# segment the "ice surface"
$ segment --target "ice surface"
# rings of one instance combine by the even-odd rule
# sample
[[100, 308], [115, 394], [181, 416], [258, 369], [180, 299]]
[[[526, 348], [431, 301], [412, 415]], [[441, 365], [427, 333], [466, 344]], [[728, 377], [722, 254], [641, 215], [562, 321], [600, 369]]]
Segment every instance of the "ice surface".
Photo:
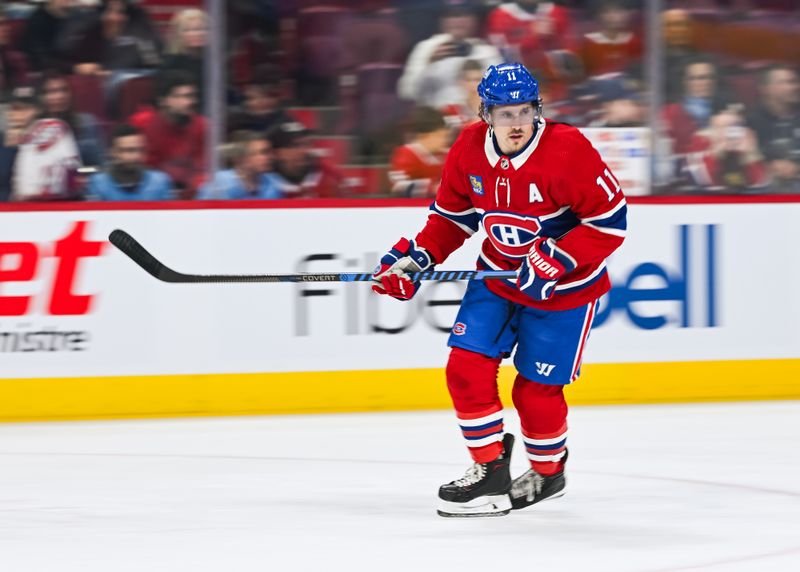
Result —
[[[0, 425], [0, 571], [134, 571], [307, 570], [442, 571], [471, 569], [641, 572], [692, 571], [800, 571], [800, 402], [574, 408], [571, 413], [567, 496], [504, 517], [477, 519], [442, 519], [435, 514], [438, 484], [461, 476], [469, 463], [451, 413], [441, 412]], [[519, 441], [513, 463], [515, 475], [526, 469]], [[508, 411], [507, 428], [517, 431], [516, 414]]]

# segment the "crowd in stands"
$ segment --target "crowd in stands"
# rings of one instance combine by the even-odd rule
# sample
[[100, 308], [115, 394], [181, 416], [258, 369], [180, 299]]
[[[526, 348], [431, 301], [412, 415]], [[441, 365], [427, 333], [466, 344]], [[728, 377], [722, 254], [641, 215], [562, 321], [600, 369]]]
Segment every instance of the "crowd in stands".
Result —
[[[224, 2], [225, 26], [211, 22], [200, 0], [33, 0], [4, 3], [0, 9], [0, 201], [286, 199], [366, 196], [430, 197], [435, 194], [448, 148], [466, 125], [479, 120], [476, 88], [487, 65], [519, 60], [539, 78], [546, 120], [568, 122], [583, 128], [654, 128], [659, 177], [650, 185], [654, 193], [800, 192], [800, 51], [800, 3], [787, 0], [664, 0], [661, 15], [661, 108], [652, 114], [645, 3], [637, 0], [516, 0], [232, 0]], [[225, 85], [209, 85], [205, 69], [211, 39], [218, 39], [223, 54]], [[223, 116], [206, 116], [211, 93], [218, 93], [227, 109]], [[223, 139], [212, 152], [211, 123], [224, 125]]]

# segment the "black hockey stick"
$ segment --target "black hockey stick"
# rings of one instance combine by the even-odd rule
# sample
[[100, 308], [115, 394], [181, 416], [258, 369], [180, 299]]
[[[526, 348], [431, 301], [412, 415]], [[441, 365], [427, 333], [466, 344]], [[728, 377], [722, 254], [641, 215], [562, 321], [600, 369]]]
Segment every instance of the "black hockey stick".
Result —
[[[338, 282], [371, 281], [372, 273], [310, 273], [255, 275], [199, 275], [176, 272], [163, 264], [151, 254], [136, 240], [124, 231], [116, 229], [109, 236], [110, 242], [156, 279], [171, 283], [248, 283], [265, 282], [269, 283], [280, 282]], [[412, 280], [430, 280], [439, 281], [501, 279], [515, 279], [517, 275], [515, 271], [498, 271], [464, 270], [462, 271], [430, 271], [408, 274]]]

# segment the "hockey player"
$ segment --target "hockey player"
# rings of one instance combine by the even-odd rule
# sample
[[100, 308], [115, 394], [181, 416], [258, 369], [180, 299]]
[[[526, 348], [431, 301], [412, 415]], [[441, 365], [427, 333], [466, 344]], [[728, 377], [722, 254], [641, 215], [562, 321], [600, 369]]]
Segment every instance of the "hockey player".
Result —
[[[599, 297], [611, 288], [604, 260], [623, 242], [626, 226], [626, 202], [615, 177], [586, 138], [574, 127], [544, 119], [537, 82], [522, 64], [508, 63], [489, 67], [478, 88], [482, 122], [468, 126], [454, 144], [446, 160], [443, 177], [425, 227], [412, 241], [402, 237], [382, 259], [373, 276], [375, 292], [408, 301], [420, 287], [407, 273], [428, 270], [441, 263], [483, 224], [486, 234], [477, 263], [479, 269], [517, 270], [517, 280], [470, 281], [448, 341], [451, 351], [445, 374], [457, 419], [474, 463], [463, 477], [440, 487], [440, 516], [495, 516], [563, 494], [568, 412], [562, 388], [576, 379]], [[509, 469], [514, 436], [503, 432], [503, 407], [498, 396], [497, 375], [501, 360], [509, 356], [516, 345], [514, 364], [518, 372], [513, 389], [513, 402], [520, 416], [522, 434], [531, 469], [512, 482]]]

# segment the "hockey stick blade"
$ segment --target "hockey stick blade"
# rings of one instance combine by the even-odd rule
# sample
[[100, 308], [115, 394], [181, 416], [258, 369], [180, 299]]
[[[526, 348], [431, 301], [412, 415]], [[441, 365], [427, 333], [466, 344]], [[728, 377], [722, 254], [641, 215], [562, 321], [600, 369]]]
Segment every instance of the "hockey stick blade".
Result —
[[[372, 278], [372, 273], [309, 273], [257, 275], [204, 275], [184, 274], [170, 269], [152, 255], [135, 239], [124, 231], [116, 229], [109, 236], [109, 241], [127, 256], [152, 276], [161, 281], [171, 283], [264, 283], [287, 282], [369, 282]], [[496, 279], [516, 279], [516, 271], [485, 271], [481, 270], [441, 271], [433, 270], [408, 274], [412, 280], [446, 281]]]

